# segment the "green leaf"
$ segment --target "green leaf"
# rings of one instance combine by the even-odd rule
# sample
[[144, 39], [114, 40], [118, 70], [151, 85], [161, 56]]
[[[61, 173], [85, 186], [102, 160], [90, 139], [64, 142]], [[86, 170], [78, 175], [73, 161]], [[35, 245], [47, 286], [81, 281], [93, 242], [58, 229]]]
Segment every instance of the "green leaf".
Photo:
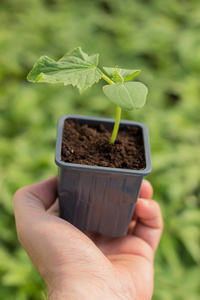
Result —
[[114, 103], [120, 107], [126, 110], [130, 110], [143, 107], [146, 101], [146, 98], [148, 91], [147, 87], [143, 84], [139, 82], [130, 82], [126, 83], [109, 85], [104, 85], [103, 90], [106, 96]]
[[139, 69], [137, 70], [133, 70], [117, 68], [111, 68], [103, 67], [103, 69], [108, 75], [109, 76], [115, 81], [114, 79], [115, 77], [115, 69], [123, 79], [125, 81], [129, 81], [131, 80], [138, 75], [141, 71]]
[[46, 56], [42, 56], [35, 64], [33, 68], [27, 76], [27, 80], [31, 82], [63, 83], [65, 85], [70, 85], [77, 86], [81, 93], [85, 91], [89, 87], [91, 87], [94, 83], [99, 81], [102, 76], [101, 70], [97, 68], [99, 58], [99, 54], [94, 54], [89, 56], [82, 51], [80, 47], [75, 49], [68, 53], [62, 58], [57, 62], [50, 58]]
[[117, 70], [115, 67], [114, 71], [114, 75], [113, 78], [112, 78], [115, 83], [119, 83], [120, 84], [124, 82], [124, 79], [123, 78]]

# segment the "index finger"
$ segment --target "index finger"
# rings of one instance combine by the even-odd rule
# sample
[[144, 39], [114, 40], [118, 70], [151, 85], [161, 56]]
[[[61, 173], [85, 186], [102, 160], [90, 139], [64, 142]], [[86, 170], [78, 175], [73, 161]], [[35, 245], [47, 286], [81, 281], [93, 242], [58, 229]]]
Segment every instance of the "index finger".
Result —
[[137, 217], [137, 222], [132, 234], [142, 239], [148, 243], [152, 248], [155, 251], [157, 247], [162, 233], [163, 227], [163, 222], [161, 210], [159, 205], [155, 200], [138, 199], [135, 209], [135, 214]]

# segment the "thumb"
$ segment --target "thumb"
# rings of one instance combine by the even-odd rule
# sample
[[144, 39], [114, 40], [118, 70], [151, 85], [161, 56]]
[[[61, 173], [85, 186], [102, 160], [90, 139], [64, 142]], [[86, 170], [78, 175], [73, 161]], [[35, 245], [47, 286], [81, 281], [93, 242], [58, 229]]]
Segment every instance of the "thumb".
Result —
[[20, 189], [15, 193], [14, 198], [14, 211], [17, 215], [19, 213], [22, 208], [24, 212], [27, 209], [29, 209], [29, 205], [33, 204], [32, 205], [39, 208], [40, 209], [46, 210], [53, 204], [56, 199], [57, 195], [57, 180], [56, 176], [53, 176], [41, 182], [24, 187]]
[[33, 227], [40, 226], [42, 220], [46, 220], [50, 215], [45, 212], [52, 206], [55, 201], [57, 197], [57, 184], [56, 175], [41, 182], [28, 186], [22, 188], [17, 191], [14, 196], [13, 201], [14, 211], [17, 231], [18, 237], [25, 249], [27, 243], [23, 241], [28, 241], [31, 237], [31, 230]]

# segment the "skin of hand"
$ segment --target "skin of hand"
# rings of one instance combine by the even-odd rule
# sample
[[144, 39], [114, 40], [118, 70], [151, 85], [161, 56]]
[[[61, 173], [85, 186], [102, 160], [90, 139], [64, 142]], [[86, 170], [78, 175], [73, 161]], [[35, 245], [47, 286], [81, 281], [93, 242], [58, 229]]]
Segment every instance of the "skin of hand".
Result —
[[153, 191], [151, 184], [147, 181], [143, 179], [139, 198], [136, 205], [134, 215], [127, 235], [119, 238], [111, 238], [103, 236], [97, 233], [87, 232], [83, 233], [66, 221], [58, 217], [57, 180], [55, 176], [46, 180], [20, 189], [15, 193], [14, 200], [14, 208], [18, 238], [34, 265], [46, 282], [48, 293], [51, 300], [73, 299], [118, 300], [147, 300], [152, 298], [153, 290], [154, 267], [153, 266], [154, 256], [162, 233], [163, 225], [161, 210], [157, 202], [149, 199], [152, 197]]

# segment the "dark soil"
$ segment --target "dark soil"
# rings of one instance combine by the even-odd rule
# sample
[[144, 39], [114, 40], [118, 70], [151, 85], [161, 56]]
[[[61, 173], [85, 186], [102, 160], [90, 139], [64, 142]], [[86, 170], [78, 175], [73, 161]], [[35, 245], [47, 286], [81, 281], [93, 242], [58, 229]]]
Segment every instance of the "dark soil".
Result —
[[144, 169], [146, 166], [142, 133], [140, 127], [133, 127], [129, 126], [120, 128], [118, 134], [117, 138], [114, 144], [109, 144], [112, 131], [112, 127], [106, 127], [102, 124], [98, 125], [80, 125], [77, 121], [68, 119], [70, 120], [65, 121], [63, 131], [62, 157], [62, 161], [72, 163], [95, 166], [99, 166], [117, 168], [140, 170]]

